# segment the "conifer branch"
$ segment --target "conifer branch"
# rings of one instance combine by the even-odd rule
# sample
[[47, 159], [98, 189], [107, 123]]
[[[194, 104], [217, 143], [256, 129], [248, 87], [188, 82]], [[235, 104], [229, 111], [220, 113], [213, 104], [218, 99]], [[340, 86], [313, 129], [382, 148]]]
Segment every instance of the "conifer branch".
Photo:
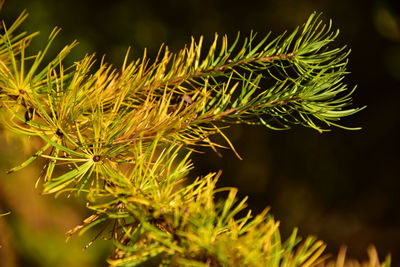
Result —
[[[27, 17], [24, 12], [8, 30], [4, 24], [0, 42], [0, 102], [3, 125], [15, 133], [41, 139], [44, 144], [36, 153], [8, 173], [24, 168], [39, 157], [47, 160], [43, 177], [43, 194], [85, 194], [93, 214], [68, 233], [68, 238], [77, 232], [83, 233], [96, 226], [101, 229], [89, 244], [104, 236], [112, 240], [116, 249], [107, 261], [112, 266], [135, 266], [152, 259], [159, 259], [159, 266], [310, 266], [325, 261], [322, 255], [326, 245], [312, 236], [301, 242], [296, 229], [286, 242], [281, 241], [277, 222], [265, 211], [254, 217], [250, 210], [242, 218], [238, 214], [246, 209], [246, 198], [240, 201], [236, 198], [237, 188], [215, 188], [221, 172], [208, 174], [188, 184], [186, 178], [193, 167], [189, 155], [203, 145], [213, 148], [226, 147], [211, 140], [211, 135], [220, 134], [233, 150], [233, 146], [222, 130], [230, 123], [262, 124], [272, 129], [286, 129], [295, 123], [321, 131], [325, 130], [321, 125], [342, 127], [336, 121], [361, 109], [349, 108], [354, 89], [349, 91], [343, 81], [349, 52], [344, 48], [330, 48], [339, 31], [331, 31], [331, 25], [323, 25], [313, 13], [305, 24], [288, 35], [283, 34], [270, 41], [269, 35], [257, 42], [253, 33], [238, 47], [239, 37], [228, 47], [228, 37], [223, 36], [219, 50], [217, 34], [207, 54], [202, 54], [202, 38], [196, 43], [192, 37], [191, 44], [176, 54], [170, 53], [165, 46], [151, 64], [144, 52], [143, 58], [128, 63], [129, 48], [121, 70], [116, 70], [102, 59], [96, 69], [94, 55], [86, 56], [72, 66], [64, 67], [63, 60], [76, 43], [66, 46], [49, 64], [43, 64], [44, 56], [59, 30], [53, 30], [43, 50], [28, 57], [25, 50], [34, 35], [14, 34], [16, 27]], [[224, 195], [226, 199], [215, 201], [218, 195]], [[390, 258], [381, 265], [389, 266]], [[70, 168], [59, 168], [65, 164]], [[57, 177], [55, 169], [61, 172]]]

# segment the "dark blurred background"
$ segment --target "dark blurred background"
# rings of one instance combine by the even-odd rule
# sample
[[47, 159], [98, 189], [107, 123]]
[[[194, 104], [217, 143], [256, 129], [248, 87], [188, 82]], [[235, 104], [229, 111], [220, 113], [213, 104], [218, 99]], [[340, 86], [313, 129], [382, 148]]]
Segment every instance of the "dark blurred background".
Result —
[[[53, 47], [59, 49], [76, 39], [80, 44], [67, 60], [71, 64], [87, 53], [96, 52], [99, 58], [106, 53], [106, 60], [117, 67], [121, 66], [127, 47], [133, 47], [133, 58], [140, 57], [145, 47], [153, 57], [162, 43], [166, 43], [175, 52], [190, 41], [190, 37], [203, 35], [210, 43], [215, 33], [226, 34], [233, 40], [239, 30], [246, 37], [252, 28], [263, 36], [271, 29], [276, 35], [302, 24], [313, 11], [323, 12], [322, 19], [326, 22], [332, 18], [334, 27], [341, 30], [336, 46], [346, 45], [352, 50], [348, 69], [351, 73], [345, 78], [350, 87], [359, 86], [354, 95], [354, 107], [368, 106], [365, 110], [342, 121], [346, 126], [362, 126], [360, 132], [337, 129], [321, 134], [307, 128], [295, 127], [291, 130], [277, 132], [260, 127], [234, 126], [226, 131], [244, 161], [238, 160], [231, 151], [223, 151], [223, 159], [211, 151], [193, 156], [196, 167], [193, 176], [224, 169], [219, 185], [239, 187], [241, 196], [249, 195], [249, 207], [257, 212], [271, 205], [273, 215], [280, 221], [283, 238], [287, 237], [293, 227], [299, 227], [302, 236], [315, 235], [328, 243], [327, 251], [336, 254], [340, 245], [345, 244], [349, 247], [348, 254], [353, 257], [365, 258], [368, 245], [375, 244], [381, 257], [391, 252], [394, 266], [399, 266], [400, 246], [400, 177], [398, 169], [400, 165], [398, 134], [400, 123], [400, 10], [394, 1], [330, 0], [219, 1], [205, 0], [124, 1], [38, 0], [7, 0], [0, 14], [9, 26], [24, 8], [31, 14], [21, 28], [30, 32], [39, 30], [41, 34], [32, 44], [33, 51], [42, 48], [51, 30], [57, 25], [63, 29]], [[76, 238], [69, 244], [64, 244], [64, 232], [84, 218], [86, 211], [65, 199], [39, 196], [40, 189], [33, 190], [39, 168], [34, 168], [11, 175], [3, 175], [0, 180], [0, 212], [11, 210], [12, 214], [0, 220], [0, 265], [11, 266], [71, 266], [105, 266], [103, 261], [110, 248], [102, 241], [85, 251], [81, 251], [85, 237]], [[25, 144], [6, 136], [1, 139], [1, 169], [6, 170], [29, 155], [29, 151], [22, 152]]]

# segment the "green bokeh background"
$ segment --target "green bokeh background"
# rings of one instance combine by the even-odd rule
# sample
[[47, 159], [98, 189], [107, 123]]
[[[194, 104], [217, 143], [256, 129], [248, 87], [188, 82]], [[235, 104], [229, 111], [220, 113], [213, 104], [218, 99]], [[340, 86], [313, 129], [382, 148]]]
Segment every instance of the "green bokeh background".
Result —
[[[195, 176], [223, 168], [220, 186], [238, 186], [241, 196], [249, 195], [249, 207], [257, 212], [268, 206], [272, 207], [272, 213], [280, 221], [283, 237], [287, 236], [293, 227], [299, 227], [302, 235], [316, 235], [328, 243], [328, 251], [335, 254], [341, 244], [349, 245], [348, 255], [364, 259], [368, 244], [375, 244], [381, 257], [390, 252], [393, 257], [393, 266], [400, 264], [400, 193], [399, 157], [400, 57], [400, 12], [395, 6], [395, 1], [329, 0], [220, 1], [204, 0], [125, 1], [39, 0], [7, 0], [0, 14], [9, 26], [24, 8], [31, 14], [21, 28], [30, 32], [39, 30], [41, 34], [31, 43], [34, 51], [42, 48], [51, 30], [57, 25], [63, 29], [54, 45], [53, 53], [76, 39], [80, 44], [66, 61], [71, 64], [88, 53], [96, 52], [99, 59], [104, 53], [108, 62], [120, 67], [128, 45], [133, 48], [133, 58], [140, 57], [147, 46], [149, 56], [154, 56], [163, 42], [175, 52], [190, 41], [190, 36], [204, 36], [208, 43], [212, 41], [215, 33], [226, 34], [233, 39], [239, 30], [244, 37], [252, 29], [263, 35], [270, 30], [278, 34], [302, 24], [313, 11], [323, 12], [322, 18], [327, 22], [331, 17], [335, 27], [341, 30], [337, 45], [347, 45], [352, 51], [349, 64], [350, 74], [345, 78], [350, 87], [359, 86], [353, 98], [356, 107], [367, 105], [367, 109], [343, 121], [344, 125], [364, 127], [361, 131], [348, 131], [337, 129], [322, 135], [310, 129], [295, 127], [289, 131], [275, 132], [262, 127], [234, 126], [227, 133], [244, 159], [239, 161], [231, 151], [223, 151], [223, 158], [219, 158], [211, 151], [193, 156], [197, 169], [191, 174]], [[38, 165], [15, 174], [0, 176], [0, 213], [11, 210], [12, 214], [0, 220], [0, 266], [106, 266], [103, 260], [110, 251], [106, 241], [100, 241], [85, 251], [81, 250], [94, 234], [75, 238], [65, 245], [65, 232], [83, 219], [89, 213], [81, 206], [84, 201], [40, 196], [40, 188], [35, 190], [34, 185], [40, 169]], [[21, 141], [3, 136], [0, 141], [0, 167], [3, 172], [30, 155]]]

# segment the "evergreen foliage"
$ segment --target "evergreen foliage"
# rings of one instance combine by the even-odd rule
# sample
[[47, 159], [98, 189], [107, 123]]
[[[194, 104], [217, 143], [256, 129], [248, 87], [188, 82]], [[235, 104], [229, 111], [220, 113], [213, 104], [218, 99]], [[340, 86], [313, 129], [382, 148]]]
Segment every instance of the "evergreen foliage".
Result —
[[[326, 244], [311, 236], [302, 241], [295, 229], [287, 241], [281, 241], [278, 223], [265, 211], [255, 216], [246, 209], [246, 199], [238, 200], [236, 188], [217, 188], [216, 184], [221, 172], [207, 174], [191, 182], [186, 179], [191, 168], [190, 154], [206, 146], [214, 150], [226, 147], [235, 148], [222, 131], [232, 123], [261, 124], [272, 129], [288, 129], [291, 125], [298, 124], [323, 132], [333, 126], [346, 128], [338, 123], [340, 118], [356, 113], [359, 109], [350, 107], [352, 90], [342, 81], [346, 73], [348, 49], [331, 47], [339, 32], [322, 23], [313, 13], [303, 26], [274, 38], [269, 35], [258, 41], [254, 33], [243, 40], [238, 36], [230, 46], [227, 37], [217, 36], [208, 50], [204, 51], [201, 37], [174, 55], [163, 45], [154, 61], [147, 59], [146, 50], [141, 58], [128, 62], [129, 48], [121, 68], [113, 68], [102, 59], [97, 63], [94, 55], [88, 55], [71, 66], [63, 66], [63, 60], [77, 43], [65, 46], [52, 61], [45, 63], [45, 55], [60, 29], [52, 32], [43, 50], [33, 55], [26, 55], [26, 48], [36, 34], [19, 33], [15, 31], [27, 16], [25, 12], [9, 27], [3, 24], [0, 42], [0, 100], [3, 126], [15, 133], [42, 140], [42, 147], [24, 162], [9, 171], [18, 171], [40, 157], [47, 160], [42, 177], [44, 194], [86, 195], [87, 207], [94, 212], [78, 226], [68, 232], [69, 237], [77, 232], [81, 234], [94, 226], [102, 228], [93, 241], [101, 236], [109, 239], [115, 246], [114, 252], [106, 261], [112, 266], [134, 266], [151, 261], [163, 266], [315, 266], [344, 266], [344, 251], [335, 262], [329, 263], [323, 252]], [[380, 265], [375, 251], [370, 249], [370, 264]], [[221, 135], [227, 143], [220, 144], [213, 141], [213, 135]], [[389, 257], [382, 266], [390, 266]]]

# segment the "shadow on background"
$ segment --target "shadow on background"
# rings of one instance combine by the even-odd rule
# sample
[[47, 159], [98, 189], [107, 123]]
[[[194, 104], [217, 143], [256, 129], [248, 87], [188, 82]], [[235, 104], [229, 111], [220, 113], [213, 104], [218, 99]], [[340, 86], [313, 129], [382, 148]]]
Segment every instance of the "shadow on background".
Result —
[[[348, 131], [337, 129], [321, 135], [310, 129], [295, 127], [289, 131], [275, 132], [261, 127], [233, 126], [227, 132], [244, 160], [240, 162], [231, 151], [223, 151], [224, 158], [219, 158], [211, 151], [193, 156], [196, 168], [192, 176], [223, 169], [223, 175], [220, 184], [238, 187], [242, 196], [248, 195], [251, 210], [260, 211], [266, 206], [272, 206], [272, 213], [281, 223], [282, 234], [285, 238], [293, 227], [299, 226], [302, 235], [315, 235], [328, 243], [328, 252], [336, 253], [341, 243], [349, 246], [348, 255], [365, 259], [365, 251], [369, 243], [375, 244], [381, 257], [392, 252], [395, 267], [400, 252], [400, 214], [397, 209], [400, 202], [399, 148], [400, 52], [400, 15], [388, 1], [335, 0], [319, 1], [226, 1], [199, 0], [189, 1], [180, 0], [144, 1], [19, 0], [6, 2], [0, 15], [9, 25], [25, 8], [31, 14], [21, 28], [32, 33], [40, 29], [41, 33], [32, 44], [33, 52], [42, 48], [51, 30], [59, 25], [63, 30], [54, 45], [55, 51], [76, 39], [81, 43], [67, 60], [69, 64], [89, 53], [96, 52], [99, 58], [106, 53], [106, 61], [120, 67], [128, 45], [133, 48], [133, 58], [140, 57], [145, 47], [153, 58], [162, 42], [167, 44], [175, 52], [189, 42], [192, 35], [198, 38], [201, 34], [211, 43], [215, 32], [222, 34], [226, 33], [233, 39], [239, 30], [246, 37], [252, 28], [262, 36], [271, 30], [277, 35], [302, 24], [313, 11], [323, 12], [322, 18], [326, 23], [331, 17], [335, 28], [340, 28], [341, 33], [337, 42], [338, 46], [347, 45], [352, 51], [349, 64], [350, 73], [346, 80], [350, 88], [357, 85], [358, 89], [354, 95], [354, 105], [359, 107], [367, 105], [367, 109], [342, 121], [346, 126], [362, 126], [362, 131]], [[23, 223], [35, 228], [23, 218], [14, 218], [22, 212], [17, 211], [0, 223], [0, 236], [7, 229], [8, 242], [14, 243], [9, 253], [13, 253], [15, 263], [29, 262], [34, 266], [54, 266], [44, 264], [19, 247], [28, 247], [14, 241], [47, 244], [49, 250], [57, 250], [57, 245], [69, 252], [61, 237], [56, 241], [28, 240], [14, 236], [27, 231], [17, 228]], [[2, 176], [0, 180], [0, 211], [17, 208], [11, 204], [19, 194], [32, 194], [35, 178], [25, 176], [25, 182], [32, 186], [26, 188], [10, 186], [6, 189], [15, 192], [3, 195], [5, 184], [12, 182], [13, 176]], [[54, 221], [51, 216], [61, 216], [56, 209], [49, 212], [35, 213], [30, 216], [41, 216], [42, 220], [35, 229], [41, 229], [41, 224], [52, 224], [62, 236], [71, 220]], [[12, 147], [2, 146], [2, 153], [5, 157], [20, 153]], [[75, 211], [70, 205], [67, 215], [83, 218], [85, 211]], [[3, 159], [1, 165], [4, 170], [13, 166], [13, 160]], [[100, 259], [104, 259], [106, 249], [98, 249]], [[81, 267], [101, 262], [94, 260], [89, 263], [83, 260]], [[43, 237], [28, 235], [30, 239]], [[4, 243], [0, 253], [6, 249]]]

